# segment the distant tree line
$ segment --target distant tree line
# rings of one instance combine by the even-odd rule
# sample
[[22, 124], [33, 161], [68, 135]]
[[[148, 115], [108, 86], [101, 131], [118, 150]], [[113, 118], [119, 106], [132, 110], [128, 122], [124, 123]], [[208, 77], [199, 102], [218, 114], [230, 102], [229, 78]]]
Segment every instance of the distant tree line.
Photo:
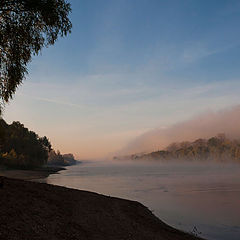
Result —
[[166, 149], [146, 154], [139, 155], [135, 154], [129, 157], [133, 160], [141, 160], [139, 159], [146, 160], [187, 160], [192, 161], [196, 160], [207, 161], [235, 161], [240, 162], [240, 140], [231, 140], [226, 138], [224, 134], [218, 134], [218, 136], [213, 137], [209, 139], [198, 139], [192, 142], [187, 142], [173, 143], [169, 145]]
[[[22, 124], [16, 121], [11, 124], [7, 124], [3, 119], [0, 119], [0, 165], [16, 168], [25, 168], [23, 169], [31, 168], [40, 167], [44, 165], [51, 165], [54, 161], [54, 165], [67, 165], [67, 159], [66, 161], [63, 154], [62, 156], [58, 150], [57, 154], [52, 148], [51, 144], [49, 140], [46, 136], [42, 137], [38, 136], [35, 132], [31, 131]], [[71, 158], [72, 162], [75, 161], [73, 155], [69, 154], [65, 157]]]
[[67, 166], [76, 164], [76, 161], [73, 155], [74, 154], [68, 153], [70, 154], [61, 154], [60, 151], [55, 152], [55, 150], [52, 150], [49, 152], [48, 165], [53, 166]]

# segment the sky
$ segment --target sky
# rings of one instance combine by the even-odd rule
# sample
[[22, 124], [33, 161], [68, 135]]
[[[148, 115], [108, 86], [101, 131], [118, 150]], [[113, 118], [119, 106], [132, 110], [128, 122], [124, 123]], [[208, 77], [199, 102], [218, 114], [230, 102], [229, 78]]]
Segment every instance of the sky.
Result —
[[35, 131], [41, 136], [47, 135], [55, 149], [59, 149], [63, 153], [71, 152], [79, 159], [96, 159], [113, 154], [140, 135], [157, 128], [164, 128], [186, 120], [206, 111], [214, 111], [240, 104], [240, 28], [240, 2], [229, 0], [167, 0], [71, 0], [72, 12], [70, 16], [73, 26], [72, 32], [67, 38], [59, 38], [55, 45], [44, 49], [40, 56], [34, 56], [29, 66], [29, 73], [24, 82], [18, 89], [14, 98], [6, 107], [4, 113], [4, 119], [9, 123], [16, 120], [21, 122], [27, 127]]

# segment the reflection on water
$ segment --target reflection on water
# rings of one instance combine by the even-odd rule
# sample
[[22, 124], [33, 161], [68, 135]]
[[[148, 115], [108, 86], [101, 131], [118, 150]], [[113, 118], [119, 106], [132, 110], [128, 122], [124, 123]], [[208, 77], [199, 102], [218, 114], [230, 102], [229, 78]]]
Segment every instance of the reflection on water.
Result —
[[51, 184], [60, 185], [73, 188], [92, 191], [108, 195], [140, 201], [142, 203], [147, 206], [162, 220], [171, 225], [183, 230], [190, 232], [196, 227], [201, 236], [208, 239], [219, 240], [240, 240], [240, 165], [228, 164], [210, 164], [206, 163], [202, 164], [168, 163], [124, 163], [105, 161], [107, 162], [84, 162], [78, 165], [69, 167], [65, 171], [52, 175], [43, 181]]

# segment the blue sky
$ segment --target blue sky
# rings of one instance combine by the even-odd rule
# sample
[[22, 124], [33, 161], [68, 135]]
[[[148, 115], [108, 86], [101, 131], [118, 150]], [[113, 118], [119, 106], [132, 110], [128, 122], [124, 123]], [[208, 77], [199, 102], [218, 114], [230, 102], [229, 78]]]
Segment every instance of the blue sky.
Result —
[[101, 157], [111, 152], [116, 151], [140, 134], [154, 128], [165, 127], [205, 111], [216, 110], [230, 106], [240, 104], [240, 29], [240, 2], [227, 0], [184, 0], [180, 1], [142, 0], [71, 0], [72, 8], [71, 18], [73, 25], [72, 34], [63, 39], [59, 39], [55, 45], [43, 50], [41, 56], [34, 57], [32, 62], [29, 66], [29, 73], [24, 83], [18, 90], [13, 100], [6, 106], [4, 117], [9, 123], [15, 120], [19, 120], [27, 126], [42, 135], [47, 135], [55, 148], [63, 152], [72, 152], [79, 158], [90, 158]]

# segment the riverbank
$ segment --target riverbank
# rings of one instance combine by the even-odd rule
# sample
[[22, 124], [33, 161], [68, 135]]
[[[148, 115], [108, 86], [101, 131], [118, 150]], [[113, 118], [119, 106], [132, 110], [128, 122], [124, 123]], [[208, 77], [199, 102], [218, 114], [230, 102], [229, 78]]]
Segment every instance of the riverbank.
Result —
[[84, 240], [146, 240], [193, 240], [198, 238], [170, 227], [161, 221], [156, 217], [144, 206], [137, 202], [102, 195], [90, 192], [71, 189], [45, 184], [14, 179], [4, 178], [4, 186], [0, 190], [1, 197], [0, 200], [0, 239], [8, 240], [19, 239], [17, 240], [33, 239], [50, 240], [48, 239]]
[[2, 176], [15, 179], [28, 180], [40, 179], [48, 177], [51, 174], [55, 174], [59, 172], [60, 171], [65, 170], [65, 167], [49, 166], [39, 168], [31, 169], [27, 170], [19, 169], [8, 168], [3, 166], [0, 166], [0, 176]]

